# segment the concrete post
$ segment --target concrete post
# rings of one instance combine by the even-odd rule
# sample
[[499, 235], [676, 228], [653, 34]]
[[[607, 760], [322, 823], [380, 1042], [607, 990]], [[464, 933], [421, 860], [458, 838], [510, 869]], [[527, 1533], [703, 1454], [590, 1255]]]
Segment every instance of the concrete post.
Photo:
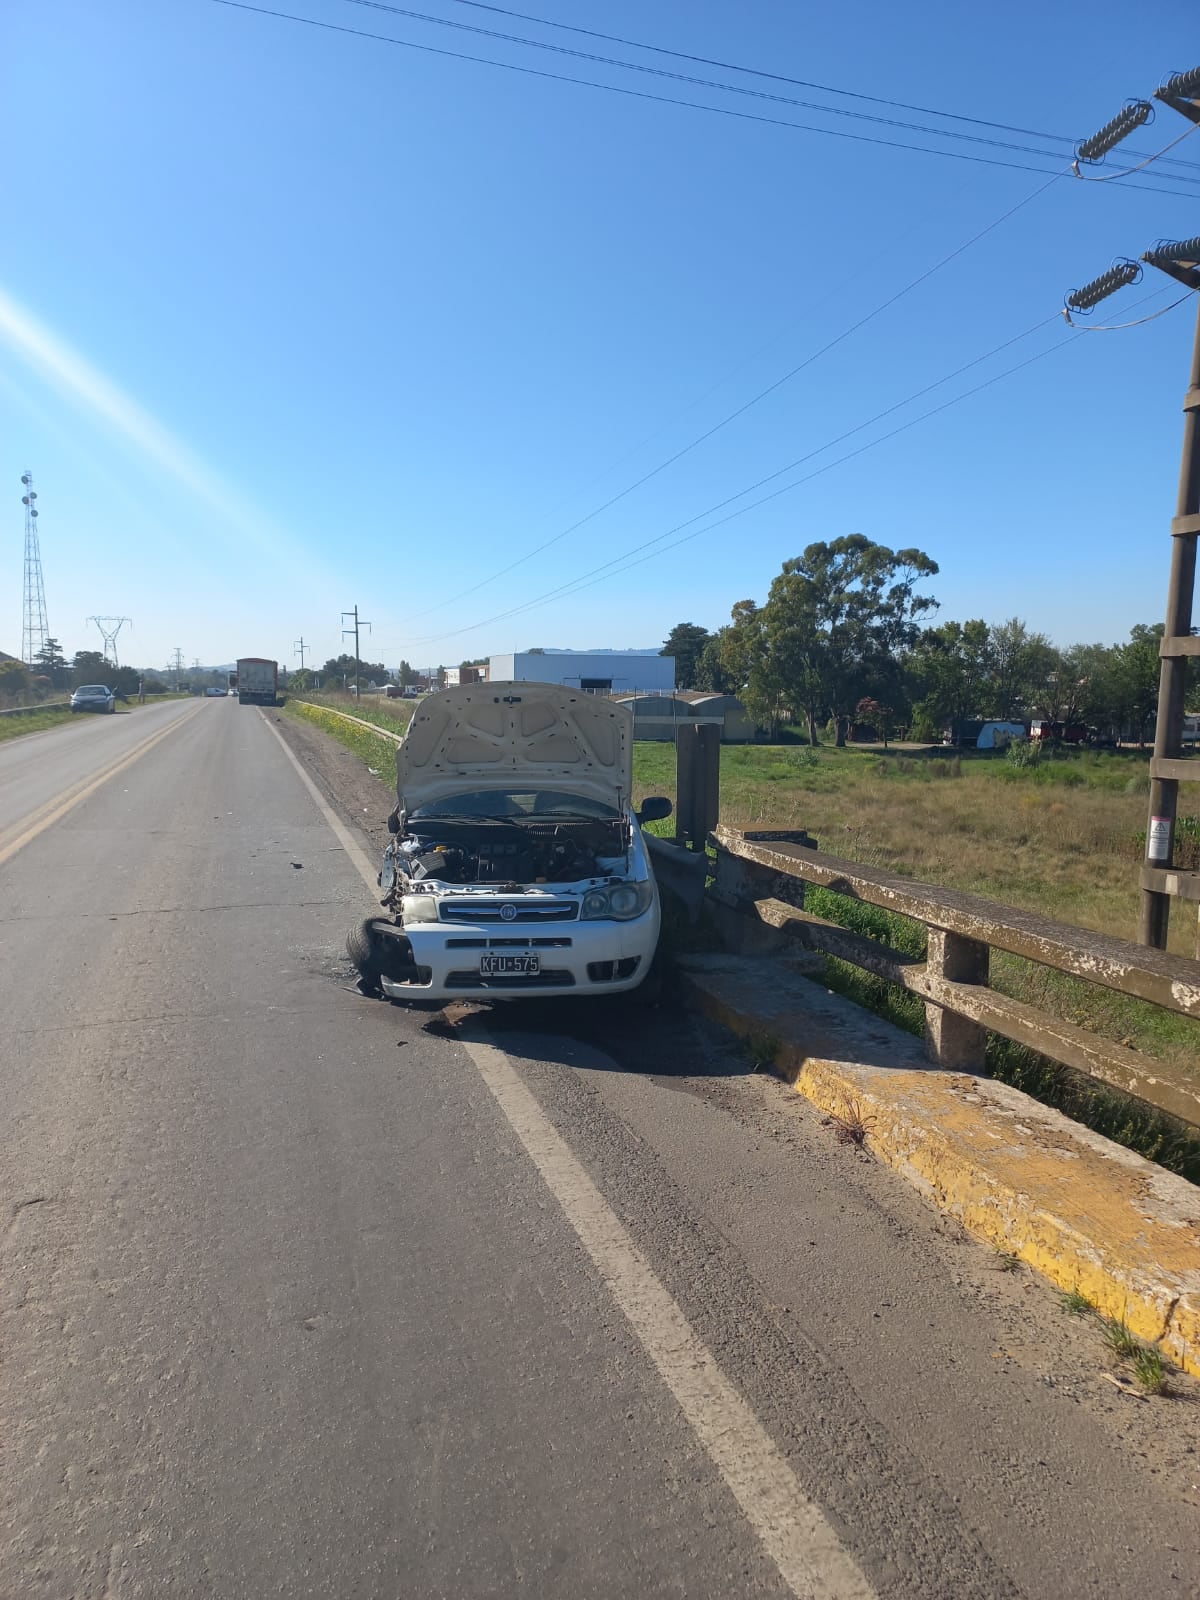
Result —
[[721, 728], [716, 724], [680, 723], [677, 728], [677, 842], [690, 844], [693, 849], [704, 851], [708, 836], [719, 823], [719, 772]]
[[[973, 1021], [927, 1001], [925, 1034], [928, 1053], [935, 1064], [945, 1069], [976, 1073], [985, 1071], [987, 1030]], [[951, 932], [930, 927], [928, 935], [927, 971], [930, 978], [987, 986], [989, 973], [989, 947], [985, 944]]]

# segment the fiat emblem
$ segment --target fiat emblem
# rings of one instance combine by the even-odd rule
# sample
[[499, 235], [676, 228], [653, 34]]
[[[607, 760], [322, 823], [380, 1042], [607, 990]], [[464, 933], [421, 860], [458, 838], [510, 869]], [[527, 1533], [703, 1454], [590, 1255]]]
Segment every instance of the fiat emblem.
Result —
[[517, 915], [517, 908], [511, 904], [503, 904], [500, 909], [500, 916], [505, 922], [510, 922], [514, 921]]

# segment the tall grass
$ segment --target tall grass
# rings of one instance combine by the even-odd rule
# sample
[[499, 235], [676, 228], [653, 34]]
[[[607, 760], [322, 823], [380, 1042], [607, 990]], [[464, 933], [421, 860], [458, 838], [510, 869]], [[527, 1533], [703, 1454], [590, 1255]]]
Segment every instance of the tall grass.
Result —
[[[284, 709], [285, 714], [320, 728], [360, 758], [368, 767], [390, 785], [394, 783], [396, 746], [394, 740], [350, 723], [336, 713], [339, 708], [306, 699], [301, 700], [289, 696]], [[385, 726], [380, 720], [363, 718], [374, 721], [381, 729]]]
[[[806, 828], [826, 852], [932, 883], [975, 892], [1004, 904], [1038, 911], [1062, 921], [1134, 939], [1139, 909], [1137, 874], [1144, 839], [1147, 760], [1140, 752], [1068, 752], [1023, 768], [1001, 755], [888, 752], [780, 746], [726, 746], [721, 755], [722, 820], [734, 826]], [[1188, 1066], [1200, 1065], [1200, 1023], [1026, 961], [996, 952], [991, 968], [996, 988], [1140, 1051]], [[861, 928], [918, 956], [924, 952], [896, 924], [877, 921], [888, 914], [834, 896], [818, 914]], [[669, 745], [639, 743], [635, 747], [635, 795], [675, 792], [675, 750]], [[1196, 923], [1181, 902], [1172, 919], [1171, 948], [1180, 955], [1195, 954]], [[1181, 865], [1192, 848], [1200, 850], [1200, 827], [1180, 829]], [[888, 1001], [901, 1017], [914, 1002], [894, 997]], [[809, 904], [817, 910], [822, 892], [811, 890]]]
[[69, 709], [22, 712], [18, 715], [0, 717], [0, 742], [6, 741], [25, 735], [46, 730], [76, 720]]
[[405, 700], [332, 693], [307, 693], [300, 696], [289, 696], [289, 701], [333, 709], [356, 717], [402, 736], [412, 719], [415, 703]]

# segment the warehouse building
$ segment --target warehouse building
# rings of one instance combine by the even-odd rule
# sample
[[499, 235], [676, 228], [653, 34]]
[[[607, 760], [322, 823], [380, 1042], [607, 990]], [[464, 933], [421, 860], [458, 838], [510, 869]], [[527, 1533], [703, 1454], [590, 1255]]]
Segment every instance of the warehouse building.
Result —
[[487, 679], [492, 682], [529, 681], [558, 684], [600, 694], [670, 694], [675, 688], [675, 659], [655, 651], [624, 650], [582, 651], [545, 649], [490, 656]]

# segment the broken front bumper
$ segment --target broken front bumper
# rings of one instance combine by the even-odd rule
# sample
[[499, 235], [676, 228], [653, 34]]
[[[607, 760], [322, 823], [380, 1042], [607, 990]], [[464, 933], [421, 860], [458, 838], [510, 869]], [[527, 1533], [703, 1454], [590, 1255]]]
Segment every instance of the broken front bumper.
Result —
[[[463, 919], [406, 925], [403, 931], [412, 948], [412, 978], [381, 977], [382, 991], [392, 999], [446, 1000], [453, 998], [492, 999], [517, 996], [594, 995], [624, 992], [637, 988], [649, 971], [659, 937], [660, 915], [657, 899], [645, 914], [629, 921], [577, 920], [521, 926]], [[539, 973], [486, 976], [480, 972], [481, 957], [525, 954], [538, 957]]]

